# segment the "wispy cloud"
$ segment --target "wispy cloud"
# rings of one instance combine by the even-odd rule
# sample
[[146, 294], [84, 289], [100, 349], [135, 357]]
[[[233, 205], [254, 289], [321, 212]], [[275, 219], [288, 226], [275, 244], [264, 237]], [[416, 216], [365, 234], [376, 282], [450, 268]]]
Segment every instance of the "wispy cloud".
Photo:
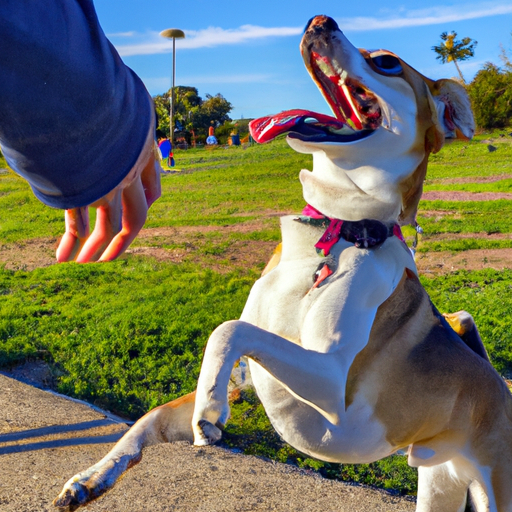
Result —
[[490, 3], [485, 3], [472, 6], [468, 5], [464, 9], [453, 7], [436, 6], [419, 10], [401, 10], [397, 15], [393, 15], [378, 17], [369, 17], [339, 18], [336, 20], [342, 28], [348, 32], [353, 31], [362, 31], [392, 29], [440, 24], [481, 18], [500, 15], [512, 14], [512, 4], [504, 4], [498, 5]]
[[[200, 30], [185, 30], [186, 38], [179, 40], [179, 49], [193, 49], [218, 46], [240, 44], [250, 40], [259, 40], [271, 37], [284, 37], [300, 35], [303, 30], [299, 27], [264, 27], [249, 25], [245, 25], [235, 29], [225, 29], [218, 27], [211, 27]], [[138, 35], [137, 38], [142, 40], [133, 44], [116, 44], [116, 48], [121, 56], [128, 56], [150, 54], [167, 53], [172, 51], [172, 42], [163, 38], [156, 32], [150, 32], [144, 36]]]
[[128, 31], [126, 32], [122, 32], [112, 33], [106, 34], [108, 38], [130, 38], [136, 35], [136, 32], [132, 31]]
[[[483, 2], [478, 4], [466, 5], [464, 9], [453, 7], [436, 6], [423, 9], [408, 10], [404, 8], [397, 12], [382, 12], [380, 17], [367, 17], [337, 18], [340, 27], [348, 32], [359, 31], [371, 31], [440, 24], [508, 14], [512, 14], [512, 4], [508, 3], [499, 4]], [[252, 25], [244, 25], [234, 29], [225, 29], [218, 27], [211, 27], [199, 30], [185, 30], [186, 38], [178, 41], [180, 50], [240, 44], [250, 41], [266, 39], [272, 37], [282, 37], [297, 36], [302, 33], [303, 27], [264, 27]], [[168, 53], [172, 51], [172, 42], [161, 37], [158, 32], [150, 32], [143, 34], [132, 32], [125, 32], [108, 35], [113, 39], [116, 47], [121, 56], [125, 57], [129, 56]], [[132, 39], [131, 44], [117, 43], [115, 39], [127, 39]]]

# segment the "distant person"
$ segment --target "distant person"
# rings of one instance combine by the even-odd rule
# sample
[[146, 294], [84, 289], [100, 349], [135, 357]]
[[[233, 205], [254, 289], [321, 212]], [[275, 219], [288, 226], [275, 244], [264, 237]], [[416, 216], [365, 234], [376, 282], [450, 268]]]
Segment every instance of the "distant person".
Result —
[[[144, 225], [149, 207], [160, 195], [160, 166], [155, 146], [155, 114], [152, 100], [138, 76], [124, 64], [100, 27], [92, 0], [57, 0], [46, 2], [39, 0], [5, 0], [0, 8], [0, 144], [2, 152], [11, 168], [28, 181], [36, 197], [49, 206], [65, 210], [66, 229], [57, 250], [57, 261], [75, 260], [80, 262], [112, 260], [124, 252]], [[89, 206], [98, 208], [94, 231], [89, 235]]]
[[[174, 160], [172, 148], [172, 143], [167, 137], [161, 130], [157, 130], [157, 138], [158, 146], [162, 160], [167, 160], [168, 167], [174, 167], [175, 163]], [[168, 171], [161, 169], [161, 174], [168, 174]]]
[[239, 134], [238, 123], [235, 123], [233, 128], [230, 134], [231, 140], [231, 144], [234, 145], [239, 146], [240, 144], [240, 138]]
[[160, 150], [161, 156], [164, 160], [168, 158], [172, 151], [172, 145], [168, 138], [167, 137], [161, 130], [157, 130], [157, 138], [158, 146]]
[[209, 145], [214, 145], [218, 144], [218, 142], [214, 134], [214, 127], [212, 124], [209, 128], [209, 134], [206, 140], [206, 144]]

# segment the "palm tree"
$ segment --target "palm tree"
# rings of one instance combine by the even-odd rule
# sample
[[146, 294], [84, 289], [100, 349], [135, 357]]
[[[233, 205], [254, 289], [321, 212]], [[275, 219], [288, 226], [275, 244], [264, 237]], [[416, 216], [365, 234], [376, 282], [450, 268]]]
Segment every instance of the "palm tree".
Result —
[[465, 85], [465, 81], [457, 62], [458, 61], [462, 61], [470, 58], [474, 56], [474, 50], [477, 44], [477, 42], [468, 37], [463, 38], [461, 41], [456, 40], [457, 33], [452, 31], [449, 35], [447, 32], [443, 32], [440, 37], [441, 37], [442, 43], [431, 48], [437, 54], [436, 59], [440, 60], [443, 64], [447, 62], [453, 62], [455, 65], [461, 80]]

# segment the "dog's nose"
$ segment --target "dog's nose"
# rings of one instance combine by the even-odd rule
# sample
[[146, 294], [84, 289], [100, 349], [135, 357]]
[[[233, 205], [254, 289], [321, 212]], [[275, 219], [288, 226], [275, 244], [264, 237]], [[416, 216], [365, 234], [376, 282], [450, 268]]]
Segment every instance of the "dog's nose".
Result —
[[305, 31], [311, 30], [317, 33], [320, 33], [324, 31], [332, 32], [335, 31], [340, 30], [336, 22], [331, 18], [325, 15], [319, 15], [314, 17], [309, 20], [306, 26]]

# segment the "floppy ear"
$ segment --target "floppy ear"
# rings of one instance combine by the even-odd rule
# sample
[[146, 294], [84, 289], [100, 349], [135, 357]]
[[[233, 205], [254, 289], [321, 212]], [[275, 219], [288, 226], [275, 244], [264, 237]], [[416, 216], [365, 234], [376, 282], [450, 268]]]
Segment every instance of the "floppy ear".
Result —
[[443, 79], [434, 82], [424, 78], [424, 87], [423, 94], [427, 99], [432, 122], [432, 126], [427, 130], [425, 144], [426, 156], [415, 171], [401, 184], [402, 194], [402, 210], [398, 220], [401, 225], [410, 224], [415, 224], [416, 212], [422, 193], [423, 182], [426, 175], [429, 152], [437, 153], [447, 140], [456, 138], [467, 140], [471, 139], [474, 134], [475, 126], [469, 98], [465, 88], [455, 80]]
[[466, 140], [470, 139], [474, 136], [475, 126], [470, 101], [465, 88], [456, 81], [447, 79], [442, 79], [429, 84], [431, 95], [430, 101], [435, 131], [435, 141], [432, 141], [432, 151], [436, 152], [440, 150], [446, 140], [456, 138]]

